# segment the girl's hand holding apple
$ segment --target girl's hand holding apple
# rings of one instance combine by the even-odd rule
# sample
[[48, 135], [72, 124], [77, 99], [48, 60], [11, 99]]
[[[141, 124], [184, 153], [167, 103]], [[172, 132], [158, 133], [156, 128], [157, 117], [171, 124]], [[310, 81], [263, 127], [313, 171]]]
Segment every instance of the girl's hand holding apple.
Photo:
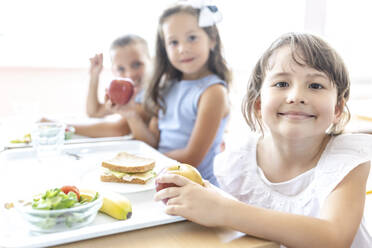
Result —
[[[189, 179], [194, 182], [204, 186], [204, 183], [202, 178], [200, 174], [196, 168], [188, 164], [182, 163], [171, 166], [162, 169], [158, 176], [160, 176], [166, 173], [171, 173], [180, 175]], [[173, 183], [169, 184], [170, 183], [162, 183], [158, 180], [157, 179], [155, 183], [156, 185], [156, 191], [158, 191], [168, 187], [177, 187], [179, 186]], [[167, 204], [168, 199], [163, 199], [163, 203]]]
[[227, 204], [232, 201], [235, 201], [223, 195], [212, 185], [207, 181], [203, 181], [204, 187], [197, 183], [181, 175], [167, 172], [168, 173], [162, 173], [156, 180], [157, 192], [154, 197], [154, 201], [167, 201], [165, 212], [168, 214], [181, 216], [191, 221], [207, 226], [222, 226], [225, 222], [223, 213], [227, 211]]
[[134, 116], [138, 116], [138, 114], [136, 111], [136, 104], [135, 99], [136, 98], [132, 97], [129, 102], [124, 105], [116, 104], [112, 102], [108, 97], [105, 102], [105, 107], [111, 111], [111, 112], [119, 114], [123, 117], [127, 119], [134, 117]]
[[110, 87], [106, 90], [105, 101], [105, 107], [110, 110], [114, 113], [118, 113], [125, 118], [130, 118], [137, 114], [136, 109], [135, 97], [134, 97], [137, 93], [133, 83], [130, 79], [126, 78], [119, 78], [113, 80], [110, 85]]

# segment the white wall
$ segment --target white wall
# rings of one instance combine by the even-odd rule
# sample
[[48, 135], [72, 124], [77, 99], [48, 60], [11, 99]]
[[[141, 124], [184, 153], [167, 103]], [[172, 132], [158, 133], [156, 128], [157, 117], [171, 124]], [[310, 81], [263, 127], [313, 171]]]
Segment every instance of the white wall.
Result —
[[[171, 0], [150, 1], [146, 0], [107, 0], [103, 1], [89, 0], [1, 0], [0, 5], [0, 107], [0, 117], [14, 113], [18, 102], [33, 98], [32, 102], [40, 108], [39, 112], [47, 114], [54, 111], [65, 113], [84, 114], [87, 80], [88, 58], [98, 52], [105, 52], [104, 66], [109, 69], [108, 49], [112, 40], [121, 34], [136, 33], [148, 40], [151, 50], [153, 50], [158, 17], [164, 8], [175, 1]], [[353, 79], [352, 96], [367, 98], [371, 96], [369, 92], [372, 76], [371, 64], [368, 59], [372, 56], [372, 33], [369, 26], [372, 21], [369, 11], [371, 6], [370, 1], [357, 0], [353, 1], [341, 0], [233, 0], [217, 0], [216, 2], [224, 17], [219, 26], [227, 60], [234, 72], [234, 87], [232, 91], [233, 110], [240, 112], [240, 102], [245, 90], [247, 81], [253, 66], [258, 58], [274, 39], [285, 32], [310, 31], [322, 35], [338, 50], [348, 66]], [[108, 83], [102, 80], [101, 89]], [[69, 103], [64, 104], [67, 95]], [[48, 68], [31, 70], [29, 68]], [[15, 66], [19, 69], [8, 69]], [[44, 87], [41, 92], [39, 87]]]

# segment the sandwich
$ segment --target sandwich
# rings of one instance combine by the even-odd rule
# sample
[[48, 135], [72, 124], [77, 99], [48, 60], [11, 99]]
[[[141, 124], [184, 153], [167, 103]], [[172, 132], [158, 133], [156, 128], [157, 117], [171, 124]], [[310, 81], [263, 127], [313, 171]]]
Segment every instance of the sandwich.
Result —
[[113, 158], [102, 162], [103, 171], [100, 178], [104, 182], [130, 183], [133, 184], [145, 184], [156, 175], [153, 169], [155, 166], [155, 159], [146, 158], [124, 152], [120, 152]]

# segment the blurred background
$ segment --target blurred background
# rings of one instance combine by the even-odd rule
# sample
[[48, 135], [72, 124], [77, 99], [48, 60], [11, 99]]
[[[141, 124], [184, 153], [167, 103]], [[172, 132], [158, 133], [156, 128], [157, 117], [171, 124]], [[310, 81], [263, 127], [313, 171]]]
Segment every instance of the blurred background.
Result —
[[[62, 1], [52, 0], [1, 0], [0, 5], [0, 121], [11, 117], [21, 123], [34, 121], [42, 116], [60, 115], [80, 118], [85, 116], [85, 105], [88, 83], [88, 72], [89, 60], [94, 54], [103, 52], [105, 69], [100, 82], [100, 98], [103, 99], [104, 91], [110, 80], [110, 70], [109, 47], [112, 40], [121, 35], [134, 32], [146, 39], [153, 54], [158, 18], [164, 8], [177, 1], [171, 0], [150, 1], [146, 0], [107, 0], [103, 1], [87, 0], [66, 0]], [[372, 103], [372, 64], [370, 60], [372, 53], [372, 33], [369, 28], [372, 21], [370, 13], [372, 2], [360, 0], [351, 1], [343, 0], [255, 0], [248, 1], [238, 0], [233, 1], [217, 0], [215, 2], [222, 13], [224, 18], [219, 27], [226, 58], [234, 74], [234, 84], [231, 94], [234, 114], [232, 118], [234, 125], [245, 125], [241, 118], [240, 103], [246, 87], [246, 83], [253, 66], [259, 57], [275, 38], [286, 32], [309, 32], [322, 36], [340, 53], [348, 67], [352, 78], [352, 85], [350, 107], [353, 113], [369, 115]]]

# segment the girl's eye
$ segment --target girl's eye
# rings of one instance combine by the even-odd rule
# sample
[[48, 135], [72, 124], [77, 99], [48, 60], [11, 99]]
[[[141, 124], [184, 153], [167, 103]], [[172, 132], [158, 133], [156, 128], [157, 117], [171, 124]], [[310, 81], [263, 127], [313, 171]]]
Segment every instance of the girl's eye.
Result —
[[125, 70], [125, 68], [120, 66], [116, 69], [120, 72], [124, 72]]
[[169, 45], [172, 46], [176, 46], [178, 43], [178, 41], [174, 40], [173, 40], [169, 42]]
[[132, 63], [131, 67], [134, 69], [137, 69], [141, 67], [142, 65], [142, 63], [138, 61], [133, 63]]
[[189, 41], [194, 41], [198, 38], [194, 35], [190, 35], [188, 38]]
[[324, 88], [321, 84], [317, 83], [311, 83], [309, 86], [309, 88], [314, 89], [323, 89]]
[[279, 82], [274, 85], [274, 86], [282, 88], [284, 87], [288, 87], [290, 85], [286, 82]]

